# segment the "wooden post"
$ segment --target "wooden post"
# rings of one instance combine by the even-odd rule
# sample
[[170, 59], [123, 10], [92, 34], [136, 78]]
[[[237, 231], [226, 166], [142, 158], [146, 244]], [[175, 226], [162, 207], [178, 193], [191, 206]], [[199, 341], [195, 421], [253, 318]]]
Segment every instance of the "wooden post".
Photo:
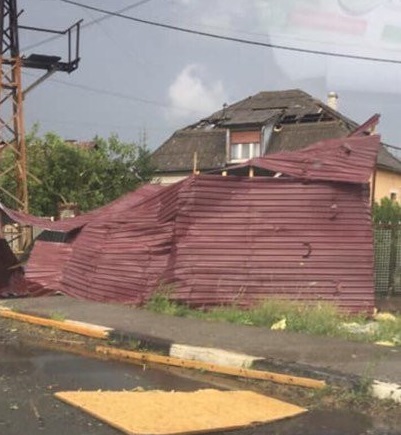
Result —
[[198, 174], [197, 167], [197, 153], [195, 150], [193, 160], [193, 174], [196, 175]]

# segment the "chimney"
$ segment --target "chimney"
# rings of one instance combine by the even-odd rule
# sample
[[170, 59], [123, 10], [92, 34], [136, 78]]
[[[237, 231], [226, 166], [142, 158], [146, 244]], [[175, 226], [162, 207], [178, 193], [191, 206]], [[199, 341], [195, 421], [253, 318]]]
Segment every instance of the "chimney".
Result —
[[336, 92], [329, 92], [327, 98], [327, 104], [330, 108], [334, 110], [338, 110], [338, 96]]

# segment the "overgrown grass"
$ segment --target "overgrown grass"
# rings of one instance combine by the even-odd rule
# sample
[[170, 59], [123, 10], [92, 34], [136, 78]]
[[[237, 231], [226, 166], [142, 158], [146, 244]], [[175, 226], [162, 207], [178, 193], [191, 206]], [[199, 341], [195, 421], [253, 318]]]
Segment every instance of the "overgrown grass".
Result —
[[352, 315], [343, 313], [331, 303], [307, 303], [294, 301], [274, 300], [267, 300], [252, 308], [244, 309], [236, 305], [215, 307], [207, 310], [192, 309], [171, 299], [173, 289], [167, 288], [156, 292], [144, 307], [154, 312], [183, 317], [201, 318], [205, 320], [220, 321], [244, 325], [251, 325], [269, 328], [280, 322], [285, 330], [295, 332], [325, 336], [338, 337], [351, 340], [369, 342], [387, 342], [394, 345], [401, 345], [401, 315], [394, 320], [375, 322], [371, 332], [353, 332], [342, 325], [350, 323], [363, 327], [373, 321], [361, 315]]
[[172, 301], [170, 296], [172, 291], [173, 290], [168, 287], [162, 290], [157, 290], [149, 301], [146, 303], [145, 308], [153, 312], [166, 314], [180, 317], [184, 317], [189, 316], [192, 310], [188, 307], [182, 304]]
[[258, 326], [270, 328], [279, 321], [285, 321], [285, 330], [296, 332], [302, 332], [310, 334], [327, 335], [337, 335], [338, 324], [342, 322], [348, 321], [349, 317], [341, 313], [333, 305], [320, 303], [316, 304], [307, 304], [300, 302], [277, 300], [268, 300], [252, 308], [245, 310], [238, 307], [222, 307], [214, 308], [203, 314], [206, 318], [234, 323]]

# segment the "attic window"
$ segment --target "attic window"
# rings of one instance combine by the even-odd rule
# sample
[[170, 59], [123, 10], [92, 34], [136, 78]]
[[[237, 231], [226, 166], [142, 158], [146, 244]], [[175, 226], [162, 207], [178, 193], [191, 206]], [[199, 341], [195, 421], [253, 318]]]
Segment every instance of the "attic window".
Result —
[[240, 143], [231, 145], [231, 153], [230, 157], [231, 161], [238, 161], [251, 159], [251, 158], [260, 156], [260, 143], [256, 143], [252, 142], [253, 143]]

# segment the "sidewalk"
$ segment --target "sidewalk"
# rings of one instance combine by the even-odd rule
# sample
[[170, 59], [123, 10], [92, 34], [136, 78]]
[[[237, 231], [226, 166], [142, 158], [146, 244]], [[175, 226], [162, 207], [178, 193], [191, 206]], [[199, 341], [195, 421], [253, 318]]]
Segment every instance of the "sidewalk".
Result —
[[173, 344], [178, 344], [220, 349], [264, 358], [255, 364], [256, 368], [273, 370], [335, 382], [352, 382], [366, 376], [382, 382], [401, 384], [401, 349], [370, 344], [354, 343], [326, 337], [319, 337], [282, 331], [274, 331], [264, 328], [181, 318], [157, 314], [123, 305], [109, 304], [78, 300], [64, 296], [3, 300], [0, 304], [23, 313], [46, 317], [61, 313], [65, 318], [104, 326], [115, 329], [112, 339], [118, 340], [138, 340], [146, 349], [162, 351], [167, 354]]

